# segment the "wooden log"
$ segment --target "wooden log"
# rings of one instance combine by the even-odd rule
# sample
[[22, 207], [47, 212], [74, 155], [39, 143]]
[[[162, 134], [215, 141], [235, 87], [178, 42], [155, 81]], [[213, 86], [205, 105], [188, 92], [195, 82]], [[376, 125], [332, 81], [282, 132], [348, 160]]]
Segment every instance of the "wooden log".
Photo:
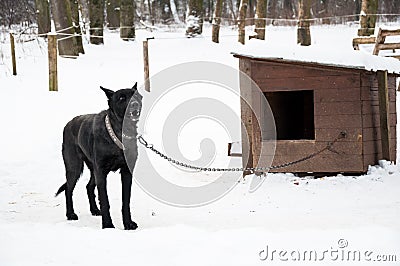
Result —
[[376, 37], [372, 36], [373, 37], [358, 37], [353, 39], [353, 46], [354, 50], [359, 50], [359, 45], [362, 44], [374, 44], [376, 41]]
[[149, 64], [148, 45], [148, 41], [151, 39], [155, 39], [153, 38], [148, 38], [144, 41], [143, 42], [143, 51], [144, 69], [144, 80], [145, 90], [149, 92], [150, 91], [150, 87], [149, 70]]
[[387, 36], [393, 36], [400, 35], [400, 29], [390, 30], [386, 29], [382, 29], [381, 35], [386, 37]]
[[387, 71], [378, 71], [377, 74], [378, 82], [379, 90], [378, 88], [379, 97], [380, 129], [381, 135], [382, 155], [382, 159], [391, 160], [390, 151], [390, 135], [389, 112], [389, 103], [388, 94], [387, 75]]
[[10, 36], [11, 50], [12, 63], [13, 73], [14, 76], [17, 75], [16, 63], [15, 48], [15, 42], [14, 38], [13, 33], [10, 32]]
[[58, 91], [58, 87], [57, 66], [57, 36], [58, 35], [52, 33], [48, 34], [48, 51], [49, 71], [49, 91]]
[[387, 50], [400, 49], [400, 43], [385, 43], [381, 44], [377, 44], [376, 46], [376, 49], [381, 50]]

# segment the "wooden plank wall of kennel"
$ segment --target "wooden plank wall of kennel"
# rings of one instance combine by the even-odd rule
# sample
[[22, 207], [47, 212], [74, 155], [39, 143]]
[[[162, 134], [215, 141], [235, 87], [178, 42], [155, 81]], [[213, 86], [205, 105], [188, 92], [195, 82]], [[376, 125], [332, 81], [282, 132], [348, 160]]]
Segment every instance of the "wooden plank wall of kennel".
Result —
[[[321, 173], [362, 173], [367, 171], [369, 165], [377, 164], [382, 157], [379, 117], [378, 82], [376, 72], [358, 68], [352, 68], [278, 59], [264, 59], [235, 55], [239, 60], [240, 70], [252, 78], [263, 92], [310, 90], [314, 91], [314, 116], [315, 140], [278, 140], [272, 166], [299, 159], [322, 148], [342, 131], [347, 132], [347, 138], [342, 140], [335, 144], [334, 149], [341, 154], [326, 151], [314, 158], [304, 162], [284, 168], [275, 170], [275, 172], [297, 172], [304, 173], [308, 172]], [[241, 104], [242, 119], [249, 134], [250, 143], [248, 147], [242, 147], [243, 155], [250, 154], [250, 159], [247, 163], [247, 167], [256, 166], [259, 158], [262, 166], [263, 161], [269, 161], [272, 155], [265, 151], [267, 156], [260, 158], [261, 138], [260, 128], [252, 123], [254, 116], [247, 105]], [[396, 161], [396, 74], [388, 74], [389, 114], [390, 136], [390, 160]], [[248, 86], [241, 84], [241, 93], [249, 93]], [[253, 101], [260, 100], [253, 97]]]

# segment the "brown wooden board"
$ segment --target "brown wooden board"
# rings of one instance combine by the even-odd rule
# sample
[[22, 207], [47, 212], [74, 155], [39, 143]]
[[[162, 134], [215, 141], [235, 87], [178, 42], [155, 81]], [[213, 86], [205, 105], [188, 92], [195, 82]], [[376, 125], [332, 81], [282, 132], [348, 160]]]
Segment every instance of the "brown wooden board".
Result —
[[349, 115], [354, 114], [361, 115], [361, 109], [360, 102], [336, 102], [332, 103], [315, 103], [315, 115], [326, 116], [345, 115]]
[[[365, 114], [379, 114], [379, 102], [377, 101], [362, 101], [362, 113]], [[389, 107], [388, 112], [391, 114], [396, 114], [396, 103], [395, 101], [391, 101], [390, 103], [389, 101]]]
[[[241, 131], [242, 137], [241, 135], [242, 142], [242, 163], [243, 167], [252, 167], [253, 163], [252, 158], [253, 160], [252, 149], [252, 134], [253, 136], [252, 127], [252, 112], [250, 106], [248, 105], [253, 103], [244, 101], [243, 99], [251, 100], [251, 84], [249, 84], [248, 79], [241, 75], [240, 76], [240, 86], [241, 100], [240, 98], [241, 106], [241, 116], [242, 126]], [[250, 61], [246, 60], [239, 60], [239, 67], [241, 71], [249, 76], [251, 75], [251, 65]], [[248, 174], [247, 172], [243, 174]]]
[[[362, 123], [364, 128], [377, 127], [379, 127], [380, 126], [379, 121], [379, 114], [372, 115], [370, 114], [366, 114], [362, 116]], [[389, 123], [391, 126], [395, 126], [397, 121], [397, 115], [395, 114], [390, 114], [389, 117]]]
[[[376, 90], [371, 90], [368, 88], [363, 87], [363, 88], [361, 91], [361, 100], [366, 101], [378, 101], [378, 91]], [[389, 92], [389, 100], [392, 101], [396, 101], [396, 91], [394, 87], [393, 89], [389, 89], [388, 94]]]
[[[325, 153], [311, 159], [291, 166], [279, 169], [273, 170], [270, 172], [331, 172], [363, 172], [367, 171], [363, 164], [363, 155], [345, 155], [339, 156], [336, 154], [329, 153]], [[299, 159], [299, 156], [293, 155], [288, 155], [284, 156], [275, 156], [272, 165], [278, 165], [297, 160]], [[261, 158], [260, 164], [261, 166], [264, 159], [265, 158]]]
[[[277, 141], [275, 153], [275, 156], [286, 156], [299, 155], [303, 156], [312, 154], [326, 147], [328, 142], [299, 141]], [[333, 150], [338, 152], [337, 156], [341, 156], [345, 154], [360, 155], [362, 154], [362, 141], [356, 142], [339, 142], [334, 143]], [[263, 148], [262, 153], [266, 155], [272, 155], [268, 148], [264, 149], [264, 145]], [[329, 151], [328, 153], [336, 154]]]
[[346, 88], [326, 89], [318, 89], [318, 88], [314, 90], [314, 99], [315, 103], [324, 102], [359, 102], [360, 98], [360, 88], [358, 87], [344, 87]]
[[[363, 141], [374, 141], [381, 140], [380, 132], [379, 127], [374, 127], [368, 128], [364, 127], [363, 130]], [[396, 139], [396, 127], [394, 124], [390, 129], [390, 138], [392, 139]]]
[[315, 129], [325, 128], [325, 129], [329, 128], [331, 129], [352, 128], [362, 128], [362, 123], [361, 116], [359, 115], [348, 114], [346, 115], [342, 115], [330, 116], [332, 117], [325, 116], [315, 115], [314, 120], [315, 118]]
[[[361, 86], [363, 89], [372, 90], [378, 90], [378, 82], [376, 73], [370, 73], [368, 74], [362, 74], [361, 77]], [[398, 76], [399, 75], [388, 74], [388, 88], [391, 89], [396, 88], [396, 79]]]
[[337, 89], [349, 87], [357, 87], [359, 84], [359, 79], [357, 75], [347, 75], [343, 76], [327, 76], [296, 78], [265, 79], [259, 80], [255, 80], [258, 85], [262, 91], [283, 91], [319, 89]]
[[341, 142], [356, 142], [363, 141], [363, 133], [362, 128], [342, 128], [338, 129], [326, 128], [318, 128], [320, 129], [316, 129], [315, 134], [316, 132], [316, 139], [319, 141], [325, 141], [323, 142], [331, 141], [336, 138], [339, 134], [341, 132], [345, 132], [346, 134], [346, 138], [342, 139], [341, 138]]
[[290, 67], [282, 66], [283, 65], [278, 63], [274, 63], [258, 62], [257, 61], [253, 63], [252, 67], [254, 70], [252, 73], [252, 77], [257, 80], [277, 78], [293, 78], [314, 77], [318, 77], [322, 75], [327, 76], [336, 76], [343, 75], [343, 72], [339, 72], [334, 70], [324, 69], [320, 69], [313, 67], [308, 67], [296, 66], [294, 65]]

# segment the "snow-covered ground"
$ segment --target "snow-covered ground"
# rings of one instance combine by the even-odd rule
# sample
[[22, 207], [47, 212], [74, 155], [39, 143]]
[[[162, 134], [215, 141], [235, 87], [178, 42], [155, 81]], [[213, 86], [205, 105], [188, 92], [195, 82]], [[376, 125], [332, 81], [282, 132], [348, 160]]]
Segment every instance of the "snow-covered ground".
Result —
[[[61, 153], [62, 129], [66, 122], [76, 115], [101, 111], [108, 106], [99, 85], [113, 89], [129, 87], [136, 81], [143, 83], [142, 40], [155, 35], [155, 40], [149, 40], [151, 75], [177, 64], [201, 60], [222, 63], [237, 69], [238, 61], [229, 53], [239, 49], [236, 32], [225, 28], [221, 33], [221, 44], [215, 44], [210, 41], [210, 29], [206, 27], [204, 36], [190, 39], [185, 38], [183, 29], [172, 32], [153, 32], [139, 31], [136, 42], [122, 42], [116, 32], [106, 32], [105, 46], [85, 45], [86, 54], [76, 59], [59, 59], [59, 92], [48, 92], [47, 69], [47, 48], [43, 41], [17, 44], [18, 75], [12, 77], [8, 43], [0, 41], [0, 108], [1, 112], [0, 151], [0, 265], [241, 265], [309, 265], [309, 260], [296, 257], [316, 251], [320, 265], [364, 264], [373, 265], [400, 265], [400, 170], [398, 166], [385, 162], [371, 168], [368, 174], [363, 176], [339, 176], [317, 179], [299, 178], [291, 174], [269, 174], [261, 187], [254, 193], [248, 193], [251, 177], [241, 180], [233, 190], [221, 199], [211, 204], [196, 208], [179, 208], [163, 204], [151, 197], [134, 184], [132, 195], [132, 214], [139, 227], [137, 231], [123, 231], [121, 221], [121, 186], [118, 174], [109, 174], [108, 182], [112, 218], [117, 230], [100, 230], [100, 217], [92, 217], [89, 213], [85, 187], [89, 177], [86, 170], [74, 191], [75, 209], [80, 219], [72, 222], [65, 220], [64, 195], [55, 198], [54, 193], [65, 180]], [[357, 30], [354, 26], [312, 27], [313, 45], [336, 53], [352, 50], [351, 41]], [[296, 46], [296, 28], [270, 27], [267, 32], [268, 41], [277, 49]], [[212, 174], [182, 172], [176, 179], [207, 182], [213, 178]], [[346, 262], [348, 251], [360, 254], [360, 262]], [[378, 255], [396, 255], [397, 262], [376, 262], [387, 258]], [[136, 172], [146, 174], [139, 159]], [[176, 173], [176, 169], [161, 166], [164, 172]], [[227, 152], [220, 149], [220, 156]], [[285, 44], [278, 47], [277, 42]]]

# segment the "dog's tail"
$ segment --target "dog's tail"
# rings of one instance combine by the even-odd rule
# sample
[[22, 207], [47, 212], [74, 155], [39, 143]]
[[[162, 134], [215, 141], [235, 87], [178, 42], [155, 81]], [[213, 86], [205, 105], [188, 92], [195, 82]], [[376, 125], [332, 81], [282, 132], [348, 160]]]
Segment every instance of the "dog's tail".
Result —
[[64, 183], [58, 190], [55, 195], [56, 198], [61, 192], [62, 192], [66, 190], [67, 184], [68, 183]]

